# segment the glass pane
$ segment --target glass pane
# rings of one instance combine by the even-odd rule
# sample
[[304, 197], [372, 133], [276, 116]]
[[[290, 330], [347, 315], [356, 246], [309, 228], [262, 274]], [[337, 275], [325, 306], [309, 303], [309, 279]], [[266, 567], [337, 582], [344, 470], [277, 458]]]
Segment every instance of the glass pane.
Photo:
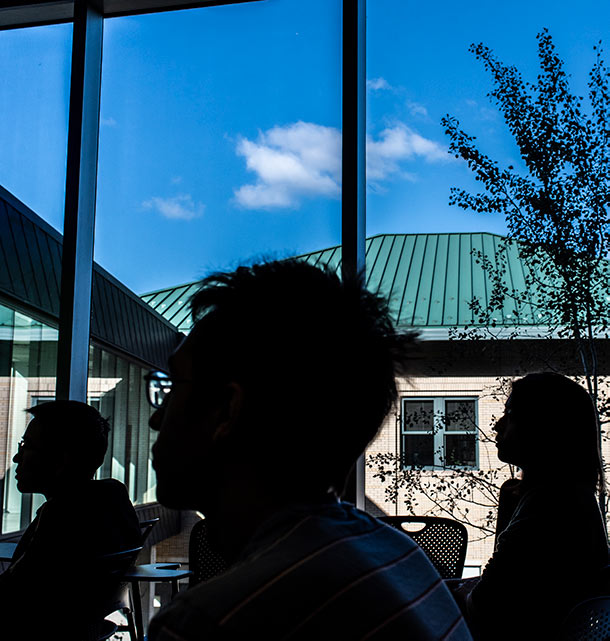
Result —
[[0, 472], [3, 501], [2, 532], [16, 531], [27, 526], [41, 501], [41, 497], [22, 494], [17, 490], [15, 478], [15, 465], [12, 460], [17, 450], [17, 446], [31, 417], [24, 410], [40, 403], [55, 399], [55, 375], [57, 344], [57, 330], [5, 305], [0, 306], [0, 445], [4, 453], [0, 463], [3, 467]]
[[96, 234], [96, 260], [136, 293], [151, 295], [146, 299], [172, 323], [188, 328], [190, 320], [185, 312], [191, 284], [211, 271], [234, 268], [241, 262], [264, 256], [282, 257], [325, 249], [340, 244], [341, 96], [341, 0], [282, 0], [270, 3], [248, 3], [112, 19], [105, 22]]
[[[474, 466], [475, 443], [481, 471], [472, 491], [479, 504], [465, 502], [459, 477], [452, 491], [444, 473], [425, 472], [431, 491], [446, 492], [457, 507], [453, 518], [468, 517], [470, 539], [479, 542], [469, 547], [469, 562], [484, 567], [494, 550], [493, 528], [486, 527], [496, 508], [499, 486], [513, 472], [497, 458], [492, 419], [501, 415], [508, 385], [500, 378], [547, 369], [561, 350], [554, 340], [546, 340], [547, 329], [540, 319], [549, 310], [533, 308], [540, 296], [536, 287], [527, 287], [527, 270], [514, 251], [508, 255], [507, 269], [500, 271], [507, 284], [507, 296], [493, 296], [493, 268], [498, 266], [507, 225], [503, 212], [477, 211], [486, 171], [475, 174], [466, 161], [449, 153], [450, 138], [442, 121], [449, 114], [499, 170], [532, 180], [531, 173], [511, 130], [490, 94], [496, 89], [478, 45], [489, 48], [500, 62], [515, 68], [526, 83], [536, 83], [540, 71], [538, 34], [546, 28], [553, 39], [573, 95], [583, 96], [582, 123], [591, 115], [588, 81], [599, 50], [607, 66], [609, 60], [610, 4], [587, 0], [579, 3], [517, 0], [509, 3], [487, 3], [479, 0], [463, 3], [415, 2], [411, 0], [372, 0], [367, 3], [367, 276], [369, 288], [388, 297], [397, 328], [421, 330], [423, 360], [414, 363], [410, 378], [397, 381], [404, 396], [412, 389], [438, 399], [478, 396], [477, 407], [450, 403], [442, 408], [448, 420], [436, 424], [446, 429], [447, 439], [437, 434], [437, 463], [446, 443], [447, 459]], [[378, 474], [397, 451], [400, 431], [393, 409], [370, 450], [384, 462], [368, 468], [366, 493], [371, 505], [388, 514], [399, 513], [406, 499], [424, 501], [423, 495], [399, 493], [394, 502], [384, 492], [395, 480], [388, 474], [382, 483]], [[515, 330], [535, 339], [526, 350], [505, 338]], [[553, 147], [522, 137], [526, 149]], [[512, 288], [535, 304], [516, 304]], [[498, 189], [496, 203], [509, 203], [508, 191]], [[472, 201], [452, 197], [452, 189], [473, 195]], [[492, 270], [485, 270], [481, 254], [489, 259]], [[480, 434], [474, 439], [475, 408]], [[430, 510], [434, 516], [444, 516], [442, 508]], [[593, 167], [599, 155], [591, 154]], [[456, 436], [466, 430], [473, 436]], [[506, 357], [520, 351], [519, 358]], [[604, 455], [610, 451], [606, 441]]]
[[151, 448], [154, 441], [154, 434], [150, 429], [148, 423], [151, 414], [153, 410], [145, 398], [143, 384], [144, 384], [143, 375], [146, 373], [140, 368], [139, 382], [142, 386], [140, 390], [136, 392], [140, 398], [140, 407], [137, 418], [137, 426], [134, 431], [137, 441], [137, 459], [135, 459], [135, 468], [136, 480], [134, 499], [136, 503], [143, 503], [156, 501], [155, 488], [155, 484], [156, 480], [151, 465]]
[[125, 483], [131, 499], [134, 503], [142, 503], [156, 500], [153, 491], [154, 477], [151, 473], [149, 458], [151, 437], [148, 425], [151, 409], [145, 399], [143, 386], [145, 370], [138, 365], [131, 363], [96, 346], [92, 346], [90, 354], [88, 392], [88, 402], [99, 410], [102, 415], [109, 420], [111, 428], [108, 451], [103, 464], [96, 474], [96, 478], [114, 477]]
[[[12, 459], [30, 418], [24, 409], [54, 399], [55, 393], [57, 330], [36, 318], [52, 319], [58, 314], [61, 251], [59, 241], [63, 222], [72, 29], [70, 24], [3, 31], [0, 35], [0, 232], [0, 368], [1, 386], [0, 393], [0, 495], [2, 499], [2, 532], [16, 531], [27, 526], [44, 497], [22, 494], [17, 490]], [[21, 308], [31, 310], [31, 314], [20, 312]]]
[[430, 466], [434, 465], [434, 437], [431, 435], [403, 435], [403, 465], [416, 467], [425, 466]]
[[449, 401], [445, 401], [445, 430], [476, 430], [475, 400], [465, 400]]
[[94, 380], [89, 379], [89, 389], [92, 390], [97, 386], [99, 387], [100, 397], [100, 413], [109, 420], [111, 427], [111, 431], [109, 439], [109, 448], [103, 464], [97, 473], [98, 478], [108, 478], [112, 476], [112, 458], [114, 438], [114, 415], [116, 388], [119, 381], [116, 375], [116, 365], [117, 357], [103, 350], [97, 352], [100, 363], [99, 373], [100, 378], [99, 382]]
[[[95, 245], [95, 260], [183, 332], [190, 331], [189, 298], [198, 287], [193, 284], [212, 271], [234, 268], [240, 263], [263, 257], [283, 257], [321, 250], [340, 244], [341, 100], [341, 0], [282, 0], [270, 3], [249, 3], [110, 19], [105, 21]], [[101, 374], [97, 383], [103, 415], [112, 415], [111, 447], [101, 474], [122, 480], [136, 502], [156, 501], [150, 450], [155, 438], [147, 426], [151, 410], [145, 398], [142, 368], [101, 351]]]
[[63, 219], [71, 53], [72, 25], [66, 24], [4, 31], [0, 35], [0, 74], [2, 85], [0, 93], [0, 184], [59, 231], [63, 229]]
[[403, 407], [404, 417], [404, 422], [403, 429], [407, 431], [416, 430], [432, 430], [434, 427], [434, 401], [404, 401]]
[[444, 464], [448, 466], [453, 466], [474, 467], [477, 465], [476, 458], [476, 436], [473, 434], [445, 434], [445, 459]]
[[125, 458], [126, 462], [126, 483], [130, 496], [135, 496], [136, 492], [136, 466], [138, 459], [138, 439], [139, 417], [140, 409], [143, 403], [147, 403], [142, 386], [142, 372], [140, 367], [130, 363], [129, 368], [129, 401], [127, 419]]
[[128, 394], [128, 363], [122, 359], [117, 358], [116, 376], [117, 380], [115, 388], [115, 401], [113, 414], [112, 433], [112, 455], [111, 476], [121, 482], [126, 483], [126, 464], [127, 430]]

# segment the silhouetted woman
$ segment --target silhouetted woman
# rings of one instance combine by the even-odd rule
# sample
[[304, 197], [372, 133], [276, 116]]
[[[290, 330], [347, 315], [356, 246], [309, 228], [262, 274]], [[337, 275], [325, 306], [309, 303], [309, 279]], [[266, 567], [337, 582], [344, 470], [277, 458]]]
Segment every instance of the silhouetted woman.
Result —
[[566, 377], [552, 373], [529, 374], [514, 382], [502, 416], [495, 426], [498, 455], [501, 460], [522, 468], [522, 479], [511, 479], [502, 486], [496, 531], [496, 550], [479, 580], [466, 599], [465, 610], [476, 639], [495, 641], [503, 639], [555, 639], [562, 621], [573, 606], [592, 591], [600, 571], [608, 562], [607, 540], [595, 492], [604, 484], [597, 434], [595, 407], [585, 389]]

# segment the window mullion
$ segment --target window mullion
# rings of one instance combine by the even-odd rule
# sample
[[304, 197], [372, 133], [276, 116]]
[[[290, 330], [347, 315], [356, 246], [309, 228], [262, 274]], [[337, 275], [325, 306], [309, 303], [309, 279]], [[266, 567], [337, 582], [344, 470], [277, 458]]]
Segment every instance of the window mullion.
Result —
[[443, 398], [434, 398], [434, 424], [435, 428], [434, 433], [434, 465], [444, 467], [445, 465], [443, 460], [445, 455], [444, 448], [444, 419], [445, 415]]
[[57, 369], [57, 398], [86, 401], [89, 348], [95, 209], [96, 193], [103, 22], [102, 16], [90, 0], [78, 0], [75, 4], [74, 15], [66, 183], [59, 322]]

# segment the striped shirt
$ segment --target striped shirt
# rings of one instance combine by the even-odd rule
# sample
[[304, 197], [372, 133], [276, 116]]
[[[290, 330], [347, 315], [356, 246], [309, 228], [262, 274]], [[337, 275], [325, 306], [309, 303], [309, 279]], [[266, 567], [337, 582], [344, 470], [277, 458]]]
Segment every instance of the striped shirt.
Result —
[[274, 516], [259, 528], [239, 560], [228, 571], [179, 595], [150, 622], [149, 641], [180, 641], [248, 638], [298, 641], [329, 638], [334, 640], [377, 639], [471, 641], [471, 637], [455, 602], [436, 571], [420, 548], [406, 535], [346, 503], [332, 502], [294, 506]]

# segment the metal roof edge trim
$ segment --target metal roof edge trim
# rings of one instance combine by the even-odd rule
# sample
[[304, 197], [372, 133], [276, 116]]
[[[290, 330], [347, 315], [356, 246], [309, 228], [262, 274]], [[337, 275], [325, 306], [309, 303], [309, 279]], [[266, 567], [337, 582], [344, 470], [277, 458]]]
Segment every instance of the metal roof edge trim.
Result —
[[[560, 336], [561, 328], [546, 326], [526, 325], [491, 328], [479, 326], [468, 326], [470, 330], [482, 340], [493, 340], [550, 339], [566, 340], [570, 338]], [[462, 332], [466, 330], [466, 326], [438, 327], [430, 327], [405, 326], [396, 328], [400, 334], [412, 332], [418, 334], [419, 339], [423, 341], [458, 340], [449, 338], [449, 332], [454, 331]], [[594, 339], [610, 339], [610, 332], [601, 330], [594, 330]]]
[[428, 236], [426, 237], [435, 236], [471, 236], [477, 234], [483, 234], [500, 238], [505, 239], [508, 237], [494, 232], [481, 231], [465, 232], [402, 232], [394, 233], [390, 232], [375, 234], [371, 236], [367, 236], [366, 240], [370, 240], [374, 238], [392, 236], [392, 237], [405, 236]]
[[[16, 0], [12, 2], [4, 0], [0, 4], [0, 30], [8, 30], [72, 22], [74, 18], [74, 0]], [[202, 8], [262, 1], [263, 0], [93, 0], [92, 4], [96, 6], [104, 18], [109, 18]]]
[[[27, 304], [12, 295], [8, 295], [4, 291], [0, 291], [0, 305], [7, 306], [19, 313], [23, 314], [49, 327], [54, 331], [58, 331], [58, 320], [35, 307]], [[90, 339], [90, 344], [98, 347], [123, 359], [128, 357], [129, 361], [146, 368], [154, 367], [158, 367], [159, 363], [153, 363], [132, 352], [128, 352], [124, 350], [92, 332]], [[177, 341], [187, 336], [182, 331], [173, 326], [176, 334]]]
[[[506, 236], [492, 232], [482, 231], [475, 231], [473, 232], [415, 232], [393, 233], [389, 232], [376, 234], [369, 236], [365, 239], [367, 243], [376, 238], [393, 237], [424, 236], [428, 237], [435, 236], [471, 236], [479, 234], [500, 238], [506, 240], [511, 240]], [[309, 251], [294, 256], [290, 256], [290, 258], [298, 259], [340, 249], [343, 247], [339, 244], [327, 248]]]
[[[90, 341], [90, 345], [93, 345], [117, 357], [119, 357], [145, 369], [166, 369], [166, 364], [152, 362], [147, 360], [140, 355], [127, 351], [103, 338], [96, 335], [91, 334]], [[176, 348], [182, 339], [186, 337], [186, 334], [175, 327], [176, 333]]]
[[151, 313], [154, 317], [168, 327], [175, 330], [176, 326], [174, 325], [139, 297], [139, 296], [97, 263], [95, 261], [92, 268], [97, 272], [106, 280], [115, 286], [141, 307], [145, 309], [147, 313]]
[[143, 293], [138, 296], [141, 298], [156, 295], [166, 292], [174, 291], [180, 287], [190, 287], [193, 285], [200, 283], [203, 279], [204, 278], [198, 279], [191, 282], [181, 283], [181, 284], [168, 287], [161, 288], [157, 290], [153, 290]]
[[237, 4], [243, 4], [263, 1], [261, 0], [193, 0], [189, 1], [181, 0], [102, 0], [103, 9], [102, 12], [104, 18], [109, 18], [125, 16], [185, 10]]
[[0, 305], [5, 305], [16, 311], [56, 330], [58, 329], [58, 319], [52, 315], [37, 307], [21, 300], [12, 293], [8, 292], [0, 287]]

